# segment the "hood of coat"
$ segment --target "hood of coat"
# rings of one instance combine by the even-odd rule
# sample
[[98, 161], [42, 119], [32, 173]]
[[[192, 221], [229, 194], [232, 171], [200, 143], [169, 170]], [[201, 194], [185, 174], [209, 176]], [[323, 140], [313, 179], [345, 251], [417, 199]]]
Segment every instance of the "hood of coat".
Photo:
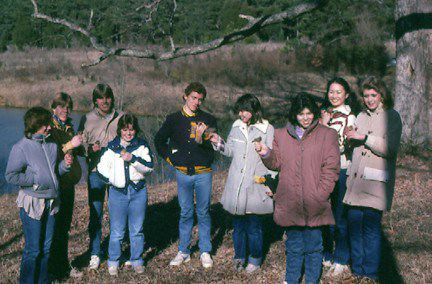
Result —
[[[263, 133], [267, 133], [267, 131], [269, 124], [268, 120], [262, 119], [262, 121], [254, 124], [249, 125], [249, 127], [253, 127], [257, 129]], [[238, 127], [245, 136], [245, 137], [249, 137], [248, 136], [246, 132], [248, 128], [248, 125], [239, 119], [237, 119], [233, 124], [232, 128]]]
[[300, 139], [296, 133], [295, 126], [296, 125], [290, 124], [292, 123], [288, 121], [286, 127], [289, 134], [296, 139], [299, 140], [304, 140], [304, 138], [316, 128], [319, 123], [319, 122], [316, 118], [311, 124], [305, 131], [303, 135], [302, 139]]

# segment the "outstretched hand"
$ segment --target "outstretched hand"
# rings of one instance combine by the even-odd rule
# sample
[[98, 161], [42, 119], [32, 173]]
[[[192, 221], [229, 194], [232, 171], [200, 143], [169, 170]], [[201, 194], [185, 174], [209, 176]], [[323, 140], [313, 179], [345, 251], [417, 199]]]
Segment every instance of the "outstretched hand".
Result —
[[267, 155], [270, 150], [269, 149], [266, 145], [261, 142], [254, 142], [254, 146], [256, 151], [260, 156], [264, 156]]

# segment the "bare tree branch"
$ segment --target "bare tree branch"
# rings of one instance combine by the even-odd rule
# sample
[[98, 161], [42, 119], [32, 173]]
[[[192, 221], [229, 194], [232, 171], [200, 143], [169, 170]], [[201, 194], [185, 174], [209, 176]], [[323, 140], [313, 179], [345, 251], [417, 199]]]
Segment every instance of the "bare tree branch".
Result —
[[94, 27], [92, 22], [93, 18], [94, 13], [92, 8], [91, 10], [88, 23], [87, 30], [90, 31], [94, 28]]
[[[175, 12], [177, 8], [177, 2], [173, 0], [174, 5], [169, 22], [170, 28], [169, 38], [171, 46], [170, 51], [163, 51], [159, 52], [148, 49], [141, 50], [106, 46], [98, 41], [95, 36], [91, 34], [90, 30], [81, 27], [64, 19], [56, 18], [40, 13], [39, 12], [36, 0], [31, 0], [34, 7], [34, 12], [33, 17], [64, 26], [72, 30], [80, 33], [88, 38], [94, 48], [102, 53], [99, 58], [88, 64], [82, 64], [83, 67], [93, 66], [98, 64], [111, 56], [117, 56], [141, 58], [164, 61], [186, 56], [201, 54], [244, 39], [254, 34], [265, 27], [277, 24], [289, 19], [293, 19], [318, 7], [323, 0], [307, 0], [280, 13], [262, 16], [255, 18], [251, 16], [241, 15], [239, 16], [248, 20], [248, 23], [243, 27], [230, 33], [206, 43], [195, 45], [188, 47], [175, 48], [174, 42], [172, 38], [173, 30], [173, 21]], [[136, 11], [144, 9], [151, 9], [150, 13], [156, 11], [159, 4], [164, 0], [155, 0], [149, 4], [145, 4], [137, 8]]]

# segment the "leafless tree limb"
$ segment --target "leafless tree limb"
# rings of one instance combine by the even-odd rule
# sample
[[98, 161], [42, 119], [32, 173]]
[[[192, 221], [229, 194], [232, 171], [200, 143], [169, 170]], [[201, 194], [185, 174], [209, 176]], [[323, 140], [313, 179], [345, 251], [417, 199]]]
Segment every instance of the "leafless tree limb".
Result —
[[[160, 61], [164, 61], [186, 56], [201, 54], [244, 39], [252, 35], [262, 29], [268, 26], [277, 24], [289, 19], [293, 19], [318, 7], [323, 0], [307, 0], [280, 13], [258, 17], [256, 18], [250, 16], [240, 15], [240, 17], [247, 19], [248, 23], [243, 27], [221, 37], [205, 43], [186, 47], [176, 48], [172, 39], [172, 30], [169, 35], [170, 37], [171, 49], [168, 51], [163, 51], [159, 52], [148, 49], [141, 50], [106, 46], [98, 41], [95, 36], [91, 34], [90, 30], [81, 27], [64, 19], [56, 18], [49, 16], [39, 12], [36, 0], [31, 0], [34, 7], [33, 17], [64, 26], [72, 30], [80, 33], [88, 38], [94, 48], [102, 53], [99, 58], [88, 64], [83, 64], [82, 67], [87, 67], [96, 65], [111, 56], [117, 56], [141, 58], [150, 59]], [[135, 10], [139, 11], [145, 8], [155, 11], [162, 0], [156, 0], [148, 4], [142, 5]], [[169, 29], [173, 29], [173, 17], [178, 3], [174, 0], [174, 7]]]
[[92, 21], [93, 20], [94, 12], [92, 8], [91, 10], [88, 23], [87, 30], [90, 31], [94, 28]]

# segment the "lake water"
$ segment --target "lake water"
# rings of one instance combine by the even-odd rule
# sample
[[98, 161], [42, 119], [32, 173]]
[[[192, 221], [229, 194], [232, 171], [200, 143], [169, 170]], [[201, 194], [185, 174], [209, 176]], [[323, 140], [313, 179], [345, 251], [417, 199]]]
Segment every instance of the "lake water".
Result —
[[[10, 151], [13, 145], [25, 135], [23, 134], [24, 128], [23, 117], [27, 109], [0, 108], [0, 194], [9, 193], [16, 191], [16, 187], [6, 183], [4, 175], [6, 166]], [[155, 184], [168, 181], [174, 179], [174, 171], [169, 165], [158, 157], [156, 157], [156, 165], [154, 171], [147, 179], [150, 184]], [[153, 140], [154, 135], [163, 122], [163, 118], [149, 117], [139, 117], [139, 123], [145, 139], [150, 143], [150, 146], [154, 151]], [[227, 168], [229, 161], [228, 159], [220, 155], [216, 155], [216, 159], [213, 167], [215, 171]], [[76, 131], [82, 114], [78, 113], [72, 113], [71, 117]], [[219, 124], [219, 128], [227, 130], [228, 122]], [[227, 131], [223, 131], [222, 134], [225, 137]], [[83, 167], [85, 167], [85, 161], [80, 161], [83, 163]], [[81, 180], [85, 182], [85, 177]]]

